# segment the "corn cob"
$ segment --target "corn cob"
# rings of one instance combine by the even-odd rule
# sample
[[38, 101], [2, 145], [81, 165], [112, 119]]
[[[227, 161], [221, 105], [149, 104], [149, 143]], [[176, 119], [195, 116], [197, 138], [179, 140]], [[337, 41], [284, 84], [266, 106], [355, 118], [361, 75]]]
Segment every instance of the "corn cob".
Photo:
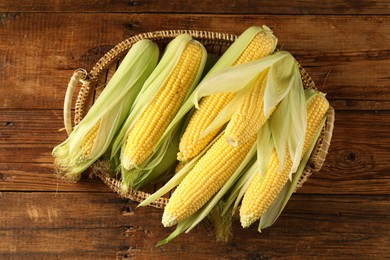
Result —
[[[288, 148], [286, 148], [287, 152], [286, 162], [282, 170], [279, 170], [279, 160], [275, 149], [272, 154], [269, 162], [267, 171], [264, 177], [260, 172], [257, 173], [251, 182], [243, 198], [240, 210], [240, 217], [241, 225], [245, 228], [260, 218], [266, 211], [277, 197], [282, 189], [289, 179], [289, 173], [293, 163]], [[304, 154], [312, 142], [315, 141], [314, 138], [325, 115], [329, 108], [329, 104], [323, 95], [319, 94], [312, 98], [307, 107], [307, 127], [302, 154]]]
[[[200, 101], [199, 108], [192, 116], [179, 144], [178, 160], [185, 162], [189, 161], [203, 150], [218, 133], [222, 128], [217, 129], [205, 136], [201, 137], [202, 132], [206, 129], [217, 116], [222, 109], [233, 99], [235, 93], [221, 93], [205, 97]], [[256, 27], [257, 33], [251, 38], [249, 42], [244, 42], [243, 47], [240, 47], [242, 51], [238, 58], [230, 63], [223, 66], [217, 63], [216, 66], [226, 67], [232, 65], [236, 65], [246, 63], [266, 56], [272, 53], [275, 49], [277, 40], [270, 29], [264, 26], [264, 28]], [[241, 40], [250, 33], [253, 33], [254, 28], [252, 27], [241, 35]], [[215, 72], [212, 69], [206, 77]], [[232, 55], [228, 50], [224, 55]], [[237, 41], [237, 44], [240, 40], [240, 37]]]
[[80, 177], [82, 172], [95, 162], [108, 149], [114, 136], [129, 112], [133, 103], [147, 78], [157, 64], [159, 53], [157, 45], [149, 40], [140, 40], [132, 46], [116, 71], [87, 114], [65, 141], [54, 148], [52, 153], [55, 158], [55, 164], [56, 172], [65, 178], [72, 181], [77, 181]]
[[90, 155], [94, 144], [95, 144], [97, 138], [99, 127], [100, 129], [101, 120], [99, 120], [92, 128], [83, 139], [81, 147], [82, 155], [83, 158], [88, 158]]
[[164, 211], [162, 222], [165, 227], [174, 225], [190, 216], [204, 205], [225, 183], [240, 165], [255, 142], [255, 136], [250, 139], [246, 144], [238, 147], [234, 147], [228, 144], [223, 134], [198, 162], [188, 175], [184, 179], [173, 193]]
[[[258, 80], [254, 85], [251, 90], [240, 105], [237, 110], [233, 115], [225, 131], [226, 139], [228, 143], [234, 146], [240, 145], [244, 143], [257, 133], [261, 127], [266, 121], [269, 118], [264, 115], [264, 95], [267, 78], [268, 74], [268, 69], [267, 71], [262, 72]], [[270, 112], [272, 113], [275, 108]]]
[[128, 134], [123, 147], [122, 164], [125, 169], [128, 170], [138, 167], [152, 154], [158, 142], [179, 109], [195, 80], [201, 67], [204, 52], [199, 42], [192, 41], [188, 42], [174, 68], [166, 81], [154, 98], [142, 114], [137, 120]]

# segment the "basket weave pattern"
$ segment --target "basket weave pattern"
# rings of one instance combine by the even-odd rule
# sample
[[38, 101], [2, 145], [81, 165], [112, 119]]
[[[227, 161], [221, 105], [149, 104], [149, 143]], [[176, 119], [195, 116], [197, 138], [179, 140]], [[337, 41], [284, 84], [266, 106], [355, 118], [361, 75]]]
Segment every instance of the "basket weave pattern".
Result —
[[[129, 38], [119, 43], [103, 56], [95, 65], [89, 73], [82, 69], [76, 70], [69, 83], [67, 93], [67, 97], [64, 108], [64, 117], [65, 127], [69, 133], [73, 127], [70, 113], [72, 96], [75, 88], [80, 83], [81, 86], [76, 100], [73, 124], [77, 125], [85, 115], [93, 102], [93, 93], [99, 82], [108, 82], [107, 73], [108, 69], [119, 62], [136, 42], [142, 39], [149, 39], [155, 42], [162, 48], [171, 40], [180, 34], [187, 33], [204, 45], [209, 53], [221, 55], [227, 47], [231, 45], [238, 36], [224, 33], [190, 30], [169, 30], [167, 31], [158, 31], [139, 34]], [[330, 107], [327, 117], [326, 123], [317, 142], [314, 150], [305, 168], [301, 178], [297, 186], [297, 189], [301, 187], [311, 174], [320, 170], [325, 160], [329, 147], [332, 135], [334, 122], [334, 109]], [[125, 194], [121, 192], [119, 180], [109, 177], [109, 167], [102, 171], [106, 167], [97, 167], [93, 168], [92, 174], [100, 179], [113, 191], [119, 193], [123, 197], [138, 202], [145, 200], [151, 194], [143, 191], [131, 190]], [[302, 81], [305, 88], [317, 89], [315, 84], [307, 72], [299, 65]], [[160, 198], [150, 205], [159, 208], [164, 208], [169, 199], [168, 197]], [[156, 191], [155, 186], [151, 191]]]

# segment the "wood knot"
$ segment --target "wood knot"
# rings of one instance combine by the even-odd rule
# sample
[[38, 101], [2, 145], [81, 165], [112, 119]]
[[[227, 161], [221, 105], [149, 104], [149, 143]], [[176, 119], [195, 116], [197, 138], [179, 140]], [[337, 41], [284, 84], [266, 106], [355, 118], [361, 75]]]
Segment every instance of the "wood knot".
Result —
[[124, 236], [127, 237], [135, 237], [133, 236], [139, 237], [141, 234], [147, 237], [149, 237], [151, 235], [151, 231], [140, 226], [128, 226], [124, 232], [123, 233]]
[[7, 177], [7, 176], [1, 173], [0, 174], [0, 181], [6, 181]]
[[355, 161], [357, 157], [356, 153], [352, 152], [350, 152], [347, 157], [347, 160], [354, 161]]
[[130, 6], [140, 6], [141, 4], [141, 2], [137, 1], [132, 1], [134, 0], [128, 2], [129, 7]]
[[99, 45], [92, 48], [88, 49], [85, 53], [81, 55], [80, 60], [89, 64], [90, 63], [94, 63], [98, 60], [114, 46], [110, 45]]
[[125, 216], [134, 215], [134, 212], [132, 208], [130, 207], [132, 206], [126, 206], [122, 208], [121, 213], [121, 214]]

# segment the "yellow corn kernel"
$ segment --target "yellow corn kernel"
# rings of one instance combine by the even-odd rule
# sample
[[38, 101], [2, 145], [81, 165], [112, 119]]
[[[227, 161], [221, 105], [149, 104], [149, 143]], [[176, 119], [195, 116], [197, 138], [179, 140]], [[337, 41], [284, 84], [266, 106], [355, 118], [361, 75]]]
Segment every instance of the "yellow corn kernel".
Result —
[[196, 110], [190, 120], [180, 141], [179, 146], [178, 160], [183, 162], [187, 162], [193, 158], [201, 152], [213, 139], [219, 132], [221, 128], [215, 130], [211, 133], [200, 139], [201, 134], [212, 122], [218, 114], [230, 101], [234, 97], [234, 93], [224, 93], [222, 94], [217, 94], [206, 97], [201, 100], [199, 104], [199, 110]]
[[[292, 161], [287, 148], [287, 157], [285, 166], [279, 172], [279, 160], [276, 151], [274, 150], [271, 156], [267, 171], [264, 177], [259, 173], [257, 173], [251, 182], [243, 198], [240, 210], [240, 218], [241, 224], [244, 228], [247, 227], [260, 218], [267, 210], [278, 196], [289, 179], [289, 175], [292, 165]], [[302, 156], [306, 152], [311, 143], [312, 143], [325, 115], [329, 108], [329, 104], [323, 95], [316, 95], [310, 102], [307, 109], [307, 127]]]
[[175, 168], [175, 173], [179, 172], [184, 166], [185, 165], [181, 162], [178, 162]]
[[100, 124], [101, 120], [99, 120], [82, 140], [81, 148], [82, 158], [88, 158], [90, 155], [93, 147], [96, 141], [96, 140], [100, 126]]
[[262, 72], [258, 80], [240, 105], [237, 110], [233, 115], [226, 128], [225, 133], [228, 143], [234, 146], [240, 145], [244, 143], [248, 140], [254, 135], [255, 135], [268, 119], [264, 114], [264, 94], [268, 73], [268, 69], [267, 71]]
[[202, 50], [200, 45], [189, 41], [183, 52], [164, 86], [158, 92], [153, 100], [140, 117], [130, 131], [125, 142], [124, 151], [124, 157], [122, 162], [125, 169], [129, 170], [139, 165], [146, 160], [149, 155], [151, 155], [158, 141], [161, 137], [181, 106], [189, 89], [196, 77], [202, 58]]
[[[196, 110], [192, 116], [188, 125], [181, 139], [179, 147], [178, 160], [180, 161], [187, 162], [200, 153], [213, 139], [217, 135], [221, 129], [217, 129], [211, 133], [201, 138], [200, 137], [202, 133], [213, 121], [222, 110], [234, 97], [234, 93], [222, 93], [218, 94], [212, 95], [203, 98], [199, 104], [199, 109]], [[274, 50], [275, 46], [275, 38], [267, 33], [260, 32], [250, 41], [233, 65], [243, 64], [248, 62], [253, 61], [271, 54]]]
[[253, 61], [271, 54], [274, 50], [275, 45], [275, 41], [273, 37], [271, 37], [267, 34], [262, 33], [258, 33], [250, 42], [246, 47], [240, 56], [235, 63], [235, 65], [242, 64], [252, 61]]
[[172, 195], [164, 211], [162, 222], [165, 227], [174, 225], [190, 216], [203, 206], [225, 183], [240, 165], [255, 142], [256, 138], [254, 137], [244, 145], [237, 147], [233, 147], [226, 142], [223, 134], [212, 146], [193, 168], [179, 185]]

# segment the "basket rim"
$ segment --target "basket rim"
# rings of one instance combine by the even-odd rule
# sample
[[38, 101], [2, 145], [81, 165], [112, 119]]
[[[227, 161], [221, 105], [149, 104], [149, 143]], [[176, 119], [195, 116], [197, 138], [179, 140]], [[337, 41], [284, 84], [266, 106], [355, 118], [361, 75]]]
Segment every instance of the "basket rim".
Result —
[[[88, 95], [92, 87], [91, 87], [98, 79], [101, 73], [114, 61], [120, 59], [138, 40], [147, 39], [157, 42], [168, 41], [180, 34], [186, 33], [203, 44], [205, 45], [212, 44], [218, 44], [228, 46], [233, 43], [238, 36], [234, 34], [200, 30], [160, 30], [156, 31], [146, 32], [134, 35], [118, 43], [102, 56], [95, 64], [88, 74], [85, 69], [77, 69], [74, 73], [78, 72], [77, 78], [82, 83], [82, 87], [79, 92], [76, 101], [75, 108], [74, 125], [77, 125], [81, 120], [86, 112], [84, 105], [85, 100], [88, 99]], [[69, 133], [72, 128], [69, 124], [71, 124], [70, 113], [67, 111], [68, 118], [65, 119], [65, 127]], [[70, 97], [70, 101], [65, 101], [65, 103], [71, 102], [71, 94]], [[68, 110], [72, 107], [68, 106]]]
[[197, 30], [160, 30], [156, 31], [148, 32], [137, 34], [128, 38], [117, 44], [112, 48], [104, 55], [100, 58], [92, 69], [88, 74], [89, 81], [92, 81], [96, 78], [98, 73], [105, 68], [108, 62], [109, 62], [117, 56], [123, 54], [136, 42], [143, 39], [148, 39], [157, 42], [164, 40], [172, 39], [178, 35], [186, 33], [190, 35], [194, 39], [202, 41], [203, 44], [214, 43], [222, 43], [231, 44], [239, 36], [232, 34], [209, 31]]
[[[94, 85], [100, 77], [102, 72], [106, 70], [112, 62], [119, 60], [131, 46], [141, 39], [149, 39], [158, 43], [170, 40], [182, 33], [188, 33], [195, 39], [206, 45], [223, 45], [228, 47], [239, 36], [232, 34], [208, 31], [188, 30], [163, 30], [141, 33], [130, 37], [117, 44], [106, 53], [98, 60], [89, 73], [82, 69], [75, 70], [74, 76], [77, 72], [78, 77], [75, 80], [72, 76], [73, 83], [81, 83], [81, 87], [78, 94], [75, 106], [74, 121], [74, 125], [78, 124], [84, 116], [88, 96], [94, 88]], [[313, 172], [318, 172], [323, 165], [328, 151], [333, 132], [334, 118], [334, 109], [330, 105], [325, 125], [314, 150], [306, 166], [303, 174], [297, 186], [296, 190], [300, 188], [307, 180]], [[97, 170], [92, 167], [92, 175], [97, 177], [111, 189], [122, 197], [134, 201], [141, 202], [151, 194], [141, 191], [131, 189], [125, 194], [120, 191], [120, 184], [119, 180], [110, 177], [107, 171]], [[312, 79], [305, 69], [298, 63], [304, 88], [310, 88], [318, 91], [317, 87]], [[151, 204], [151, 206], [158, 208], [164, 208], [169, 199], [164, 197]], [[72, 107], [68, 105], [68, 110]], [[104, 167], [99, 167], [99, 169], [104, 169]], [[67, 112], [68, 116], [72, 113]], [[70, 118], [66, 121], [71, 122]]]

